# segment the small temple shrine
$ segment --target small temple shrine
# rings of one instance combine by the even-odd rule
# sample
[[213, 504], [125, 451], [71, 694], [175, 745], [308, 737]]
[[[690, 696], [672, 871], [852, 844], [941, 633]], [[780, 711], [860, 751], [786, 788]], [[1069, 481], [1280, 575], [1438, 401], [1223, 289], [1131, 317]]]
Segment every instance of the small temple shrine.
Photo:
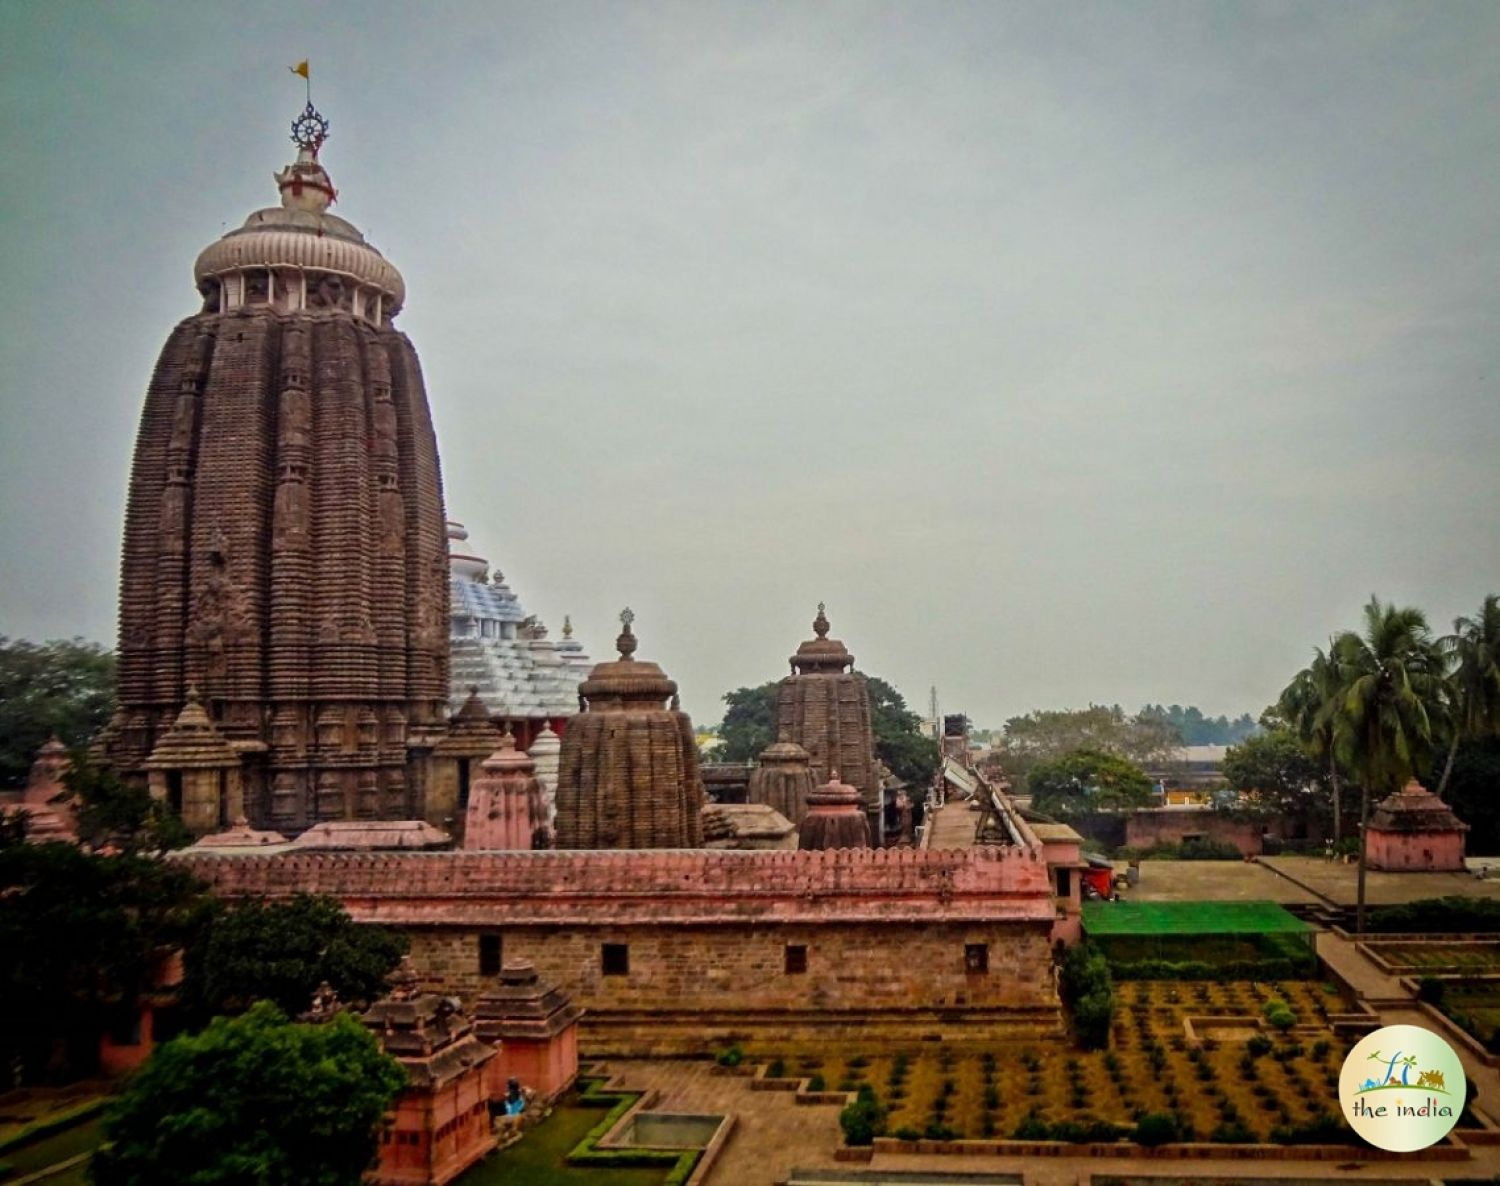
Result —
[[471, 786], [462, 846], [469, 849], [544, 849], [551, 846], [547, 807], [542, 786], [535, 774], [535, 763], [526, 753], [517, 749], [513, 738], [508, 730], [501, 737], [499, 748], [481, 764], [480, 775]]
[[459, 710], [450, 721], [447, 734], [434, 745], [431, 758], [431, 771], [424, 818], [429, 824], [450, 832], [461, 832], [466, 820], [472, 784], [482, 762], [499, 748], [501, 731], [492, 721], [487, 706], [480, 698], [477, 687], [471, 687]]
[[704, 797], [692, 720], [678, 706], [677, 685], [654, 663], [634, 659], [638, 642], [632, 631], [633, 613], [627, 608], [621, 615], [623, 629], [616, 641], [619, 660], [599, 663], [579, 689], [587, 707], [569, 721], [562, 737], [557, 794], [556, 846], [561, 849], [699, 848], [703, 843], [701, 812]]
[[1377, 805], [1371, 816], [1367, 832], [1367, 859], [1369, 868], [1387, 871], [1463, 871], [1467, 825], [1460, 820], [1446, 803], [1413, 779], [1403, 789], [1388, 796]]
[[592, 663], [574, 636], [571, 620], [565, 616], [561, 639], [554, 642], [541, 618], [527, 613], [499, 570], [492, 570], [488, 561], [474, 550], [463, 523], [447, 522], [449, 555], [451, 703], [458, 703], [467, 691], [477, 691], [497, 724], [509, 725], [519, 748], [530, 751], [533, 740], [544, 730], [556, 733], [577, 710], [579, 685], [587, 678]]
[[877, 845], [883, 841], [884, 809], [882, 789], [877, 771], [869, 693], [863, 676], [853, 670], [854, 658], [841, 641], [827, 637], [831, 626], [821, 602], [813, 626], [815, 637], [801, 644], [790, 660], [792, 674], [781, 681], [777, 694], [776, 723], [778, 735], [802, 747], [808, 754], [813, 782], [828, 780], [835, 769], [859, 792], [862, 807], [868, 818], [871, 835]]
[[191, 833], [200, 837], [217, 831], [246, 815], [241, 773], [241, 758], [211, 721], [194, 687], [189, 689], [187, 700], [170, 729], [160, 736], [145, 764], [149, 789], [154, 798], [166, 801]]
[[808, 811], [801, 823], [798, 847], [803, 850], [848, 849], [870, 847], [869, 827], [858, 790], [840, 781], [836, 771], [831, 774], [829, 782], [814, 789], [808, 796]]
[[71, 793], [63, 780], [71, 766], [68, 750], [54, 734], [38, 751], [19, 802], [0, 807], [0, 814], [11, 816], [24, 813], [27, 819], [26, 838], [34, 844], [52, 841], [77, 842], [76, 823]]
[[397, 1095], [388, 1127], [382, 1132], [378, 1167], [365, 1179], [380, 1186], [443, 1186], [497, 1146], [491, 1129], [488, 1066], [497, 1052], [475, 1034], [472, 1022], [460, 1011], [458, 999], [421, 991], [419, 977], [408, 956], [391, 975], [389, 995], [375, 1002], [361, 1019], [383, 1047], [406, 1071], [409, 1084]]
[[499, 1101], [505, 1095], [508, 1081], [514, 1078], [543, 1102], [553, 1100], [575, 1082], [578, 1072], [578, 1022], [583, 1013], [564, 990], [541, 978], [530, 960], [507, 961], [494, 983], [477, 998], [474, 1007], [475, 1033], [498, 1049], [498, 1056], [486, 1066], [491, 1098]]
[[773, 743], [761, 752], [758, 766], [750, 773], [746, 797], [748, 802], [768, 805], [796, 827], [807, 813], [807, 798], [814, 786], [808, 753], [802, 746], [783, 738]]

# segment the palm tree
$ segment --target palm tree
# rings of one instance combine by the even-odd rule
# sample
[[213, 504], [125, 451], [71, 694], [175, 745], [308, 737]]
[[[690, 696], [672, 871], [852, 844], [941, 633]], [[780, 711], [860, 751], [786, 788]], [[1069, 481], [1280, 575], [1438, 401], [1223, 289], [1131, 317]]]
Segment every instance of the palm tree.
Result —
[[1335, 844], [1342, 839], [1341, 801], [1341, 777], [1334, 750], [1334, 719], [1342, 706], [1344, 690], [1340, 682], [1337, 668], [1331, 657], [1333, 647], [1331, 641], [1328, 655], [1316, 647], [1312, 663], [1297, 674], [1278, 699], [1277, 709], [1315, 760], [1327, 762], [1332, 794], [1333, 827]]
[[1490, 594], [1483, 601], [1479, 614], [1473, 618], [1458, 617], [1454, 622], [1454, 633], [1440, 640], [1453, 662], [1450, 687], [1453, 706], [1452, 735], [1442, 775], [1436, 793], [1440, 799], [1446, 792], [1460, 741], [1464, 739], [1500, 735], [1500, 595]]
[[1344, 693], [1342, 709], [1334, 718], [1334, 745], [1339, 756], [1359, 780], [1361, 796], [1360, 842], [1357, 893], [1357, 932], [1364, 933], [1367, 833], [1371, 792], [1384, 796], [1398, 790], [1430, 761], [1435, 713], [1440, 713], [1445, 660], [1420, 610], [1381, 603], [1374, 596], [1364, 610], [1365, 633], [1343, 632], [1334, 641], [1333, 658]]

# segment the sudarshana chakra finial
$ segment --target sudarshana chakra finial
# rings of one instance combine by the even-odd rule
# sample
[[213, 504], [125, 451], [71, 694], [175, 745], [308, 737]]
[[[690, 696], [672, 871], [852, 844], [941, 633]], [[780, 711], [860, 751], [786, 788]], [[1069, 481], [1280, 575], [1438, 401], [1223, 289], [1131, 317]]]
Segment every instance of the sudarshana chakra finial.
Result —
[[819, 639], [826, 638], [831, 625], [825, 615], [825, 605], [821, 600], [818, 604], [817, 615], [813, 624], [814, 632]]
[[291, 138], [299, 147], [316, 155], [327, 138], [330, 127], [330, 122], [313, 107], [310, 97], [310, 70], [308, 60], [304, 60], [289, 69], [304, 79], [306, 86], [306, 105], [302, 113], [291, 123]]

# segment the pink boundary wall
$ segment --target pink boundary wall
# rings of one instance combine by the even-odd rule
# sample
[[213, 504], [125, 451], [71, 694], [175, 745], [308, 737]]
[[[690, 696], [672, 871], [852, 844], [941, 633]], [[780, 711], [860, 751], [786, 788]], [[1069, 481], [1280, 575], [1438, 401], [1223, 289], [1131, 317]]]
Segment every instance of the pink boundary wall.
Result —
[[356, 920], [401, 925], [553, 925], [605, 917], [615, 924], [650, 923], [698, 924], [763, 922], [1052, 922], [1055, 913], [1048, 868], [1038, 849], [978, 848], [965, 850], [857, 849], [815, 852], [686, 850], [386, 853], [319, 853], [272, 855], [194, 855], [180, 859], [225, 897], [284, 897], [301, 891], [336, 896]]

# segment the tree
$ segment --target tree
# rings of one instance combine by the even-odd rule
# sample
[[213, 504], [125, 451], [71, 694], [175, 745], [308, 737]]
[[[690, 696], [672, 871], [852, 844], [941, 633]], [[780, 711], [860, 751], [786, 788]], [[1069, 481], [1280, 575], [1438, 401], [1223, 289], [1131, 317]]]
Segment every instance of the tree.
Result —
[[410, 946], [405, 936], [382, 927], [354, 923], [337, 899], [300, 894], [284, 902], [245, 901], [229, 907], [217, 906], [201, 936], [187, 951], [182, 999], [187, 1016], [199, 1025], [215, 1014], [243, 1012], [258, 1000], [269, 1000], [290, 1016], [306, 1010], [318, 985], [326, 979], [347, 1003], [366, 1003], [380, 995], [387, 975]]
[[78, 638], [39, 644], [0, 636], [0, 788], [22, 786], [37, 751], [54, 733], [70, 748], [82, 747], [105, 725], [114, 708], [115, 655], [102, 647]]
[[1183, 707], [1174, 703], [1168, 709], [1158, 704], [1144, 706], [1138, 715], [1139, 720], [1153, 719], [1163, 721], [1176, 731], [1183, 745], [1230, 745], [1245, 740], [1257, 731], [1256, 723], [1247, 713], [1232, 721], [1223, 715], [1213, 718], [1207, 717], [1195, 706]]
[[1452, 706], [1452, 735], [1443, 771], [1436, 793], [1441, 799], [1446, 794], [1460, 742], [1467, 740], [1500, 736], [1500, 596], [1491, 593], [1484, 599], [1477, 617], [1454, 619], [1454, 633], [1441, 640], [1451, 659], [1453, 670], [1448, 682]]
[[34, 1077], [58, 1061], [58, 1042], [66, 1044], [73, 1069], [86, 1071], [97, 1052], [97, 1037], [115, 1010], [133, 1011], [140, 997], [152, 987], [166, 954], [190, 941], [202, 921], [206, 889], [185, 870], [171, 863], [137, 856], [100, 856], [63, 843], [26, 844], [7, 831], [0, 853], [0, 1023], [0, 1054], [8, 1061], [18, 1057], [28, 1075]]
[[1445, 663], [1441, 649], [1432, 638], [1423, 613], [1413, 608], [1399, 608], [1372, 598], [1365, 608], [1365, 633], [1344, 632], [1335, 639], [1333, 658], [1344, 693], [1343, 704], [1333, 723], [1335, 749], [1359, 780], [1361, 800], [1361, 828], [1357, 891], [1357, 931], [1364, 932], [1367, 835], [1371, 794], [1388, 795], [1431, 764], [1435, 714], [1441, 713]]
[[1288, 728], [1259, 733], [1228, 749], [1223, 764], [1223, 772], [1229, 786], [1242, 795], [1254, 797], [1267, 813], [1283, 817], [1308, 818], [1313, 802], [1320, 798], [1324, 787], [1319, 766], [1309, 755], [1297, 735]]
[[778, 681], [772, 681], [753, 688], [743, 687], [725, 694], [723, 699], [727, 706], [724, 718], [717, 731], [720, 743], [713, 753], [715, 761], [729, 763], [746, 763], [756, 761], [762, 751], [776, 740], [775, 712]]
[[900, 693], [891, 685], [879, 677], [867, 676], [866, 681], [871, 703], [871, 718], [877, 757], [887, 765], [898, 779], [913, 786], [927, 787], [932, 781], [939, 765], [938, 743], [921, 732], [921, 717], [909, 710]]
[[1151, 782], [1140, 768], [1123, 759], [1097, 751], [1081, 750], [1056, 760], [1035, 765], [1028, 774], [1026, 784], [1036, 811], [1061, 816], [1075, 816], [1092, 811], [1146, 806], [1150, 801]]
[[153, 798], [146, 787], [125, 783], [111, 770], [93, 765], [81, 751], [73, 754], [64, 782], [75, 798], [78, 837], [83, 843], [97, 849], [107, 848], [126, 853], [160, 853], [192, 844], [193, 837], [181, 820], [164, 801]]
[[1281, 695], [1275, 709], [1312, 757], [1326, 766], [1331, 799], [1335, 844], [1342, 840], [1342, 796], [1341, 775], [1334, 745], [1334, 724], [1342, 711], [1344, 691], [1339, 670], [1332, 656], [1335, 647], [1330, 643], [1329, 654], [1315, 648], [1313, 662], [1297, 674]]
[[1466, 741], [1460, 744], [1452, 765], [1448, 801], [1453, 809], [1471, 828], [1467, 838], [1467, 851], [1472, 855], [1491, 855], [1500, 853], [1500, 814], [1496, 810], [1496, 792], [1500, 785], [1500, 736]]
[[1174, 727], [1157, 717], [1128, 717], [1119, 706], [1091, 705], [1085, 710], [1041, 710], [1008, 719], [1005, 725], [1002, 760], [1008, 773], [1018, 783], [1025, 778], [1033, 765], [1057, 760], [1080, 749], [1110, 754], [1140, 765], [1166, 762], [1181, 741]]
[[103, 1126], [108, 1143], [95, 1154], [91, 1169], [95, 1186], [358, 1186], [375, 1158], [378, 1125], [407, 1077], [398, 1063], [383, 1052], [362, 1025], [346, 1013], [320, 1025], [289, 1023], [275, 1006], [263, 1001], [235, 1020], [218, 1018], [201, 1034], [180, 1037], [161, 1046], [110, 1107]]

